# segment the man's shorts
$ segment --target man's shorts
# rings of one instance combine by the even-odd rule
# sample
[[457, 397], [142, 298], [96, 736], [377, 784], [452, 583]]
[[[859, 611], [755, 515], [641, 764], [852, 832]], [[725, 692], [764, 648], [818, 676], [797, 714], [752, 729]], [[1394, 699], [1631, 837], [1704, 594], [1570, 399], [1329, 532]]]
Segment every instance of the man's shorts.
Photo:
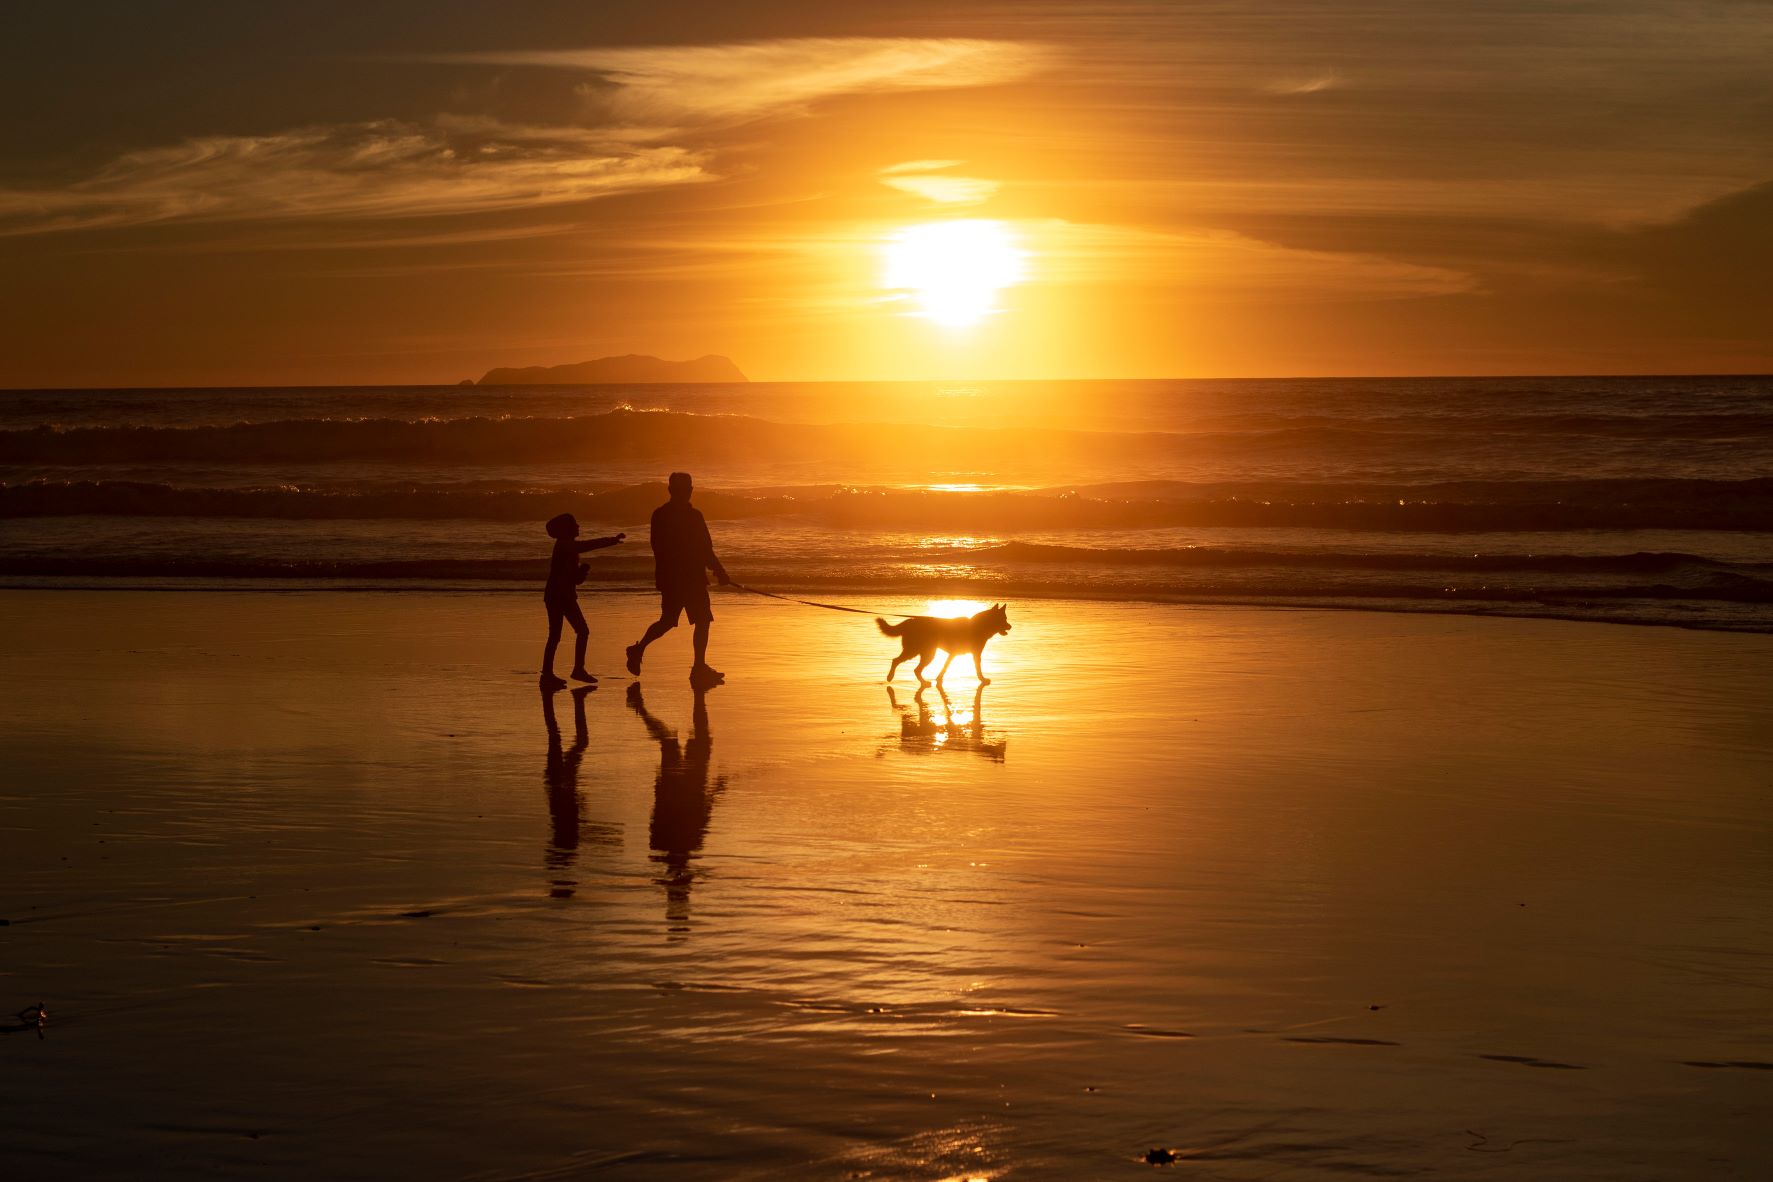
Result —
[[693, 584], [661, 589], [661, 606], [660, 621], [674, 627], [678, 622], [680, 615], [686, 615], [692, 624], [710, 623], [713, 618], [708, 588], [705, 583], [700, 585]]

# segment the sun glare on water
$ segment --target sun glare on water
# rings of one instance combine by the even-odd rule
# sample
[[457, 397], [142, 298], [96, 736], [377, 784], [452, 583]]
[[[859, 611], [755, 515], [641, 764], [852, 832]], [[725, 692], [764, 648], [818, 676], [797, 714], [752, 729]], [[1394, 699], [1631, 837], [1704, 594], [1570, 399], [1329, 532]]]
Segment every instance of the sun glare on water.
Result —
[[969, 617], [987, 609], [993, 605], [987, 602], [970, 599], [949, 599], [929, 599], [924, 609], [920, 614], [943, 618]]
[[997, 292], [1024, 279], [1027, 255], [1008, 226], [993, 220], [964, 219], [911, 226], [896, 233], [884, 246], [883, 288], [910, 294], [917, 304], [917, 315], [944, 326], [963, 327], [975, 324], [996, 311]]

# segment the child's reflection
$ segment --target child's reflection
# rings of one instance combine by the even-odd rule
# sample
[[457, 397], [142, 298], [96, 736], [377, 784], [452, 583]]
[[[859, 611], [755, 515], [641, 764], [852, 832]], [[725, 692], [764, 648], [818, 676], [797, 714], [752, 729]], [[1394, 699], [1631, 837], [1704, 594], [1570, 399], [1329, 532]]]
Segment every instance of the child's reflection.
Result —
[[564, 748], [554, 708], [555, 689], [544, 689], [541, 695], [544, 722], [549, 740], [544, 776], [551, 830], [544, 856], [551, 898], [570, 898], [578, 884], [572, 874], [581, 841], [588, 834], [591, 841], [606, 844], [619, 842], [619, 830], [614, 825], [584, 821], [584, 799], [579, 787], [580, 767], [588, 740], [584, 698], [596, 687], [586, 686], [572, 690], [574, 733], [571, 745]]

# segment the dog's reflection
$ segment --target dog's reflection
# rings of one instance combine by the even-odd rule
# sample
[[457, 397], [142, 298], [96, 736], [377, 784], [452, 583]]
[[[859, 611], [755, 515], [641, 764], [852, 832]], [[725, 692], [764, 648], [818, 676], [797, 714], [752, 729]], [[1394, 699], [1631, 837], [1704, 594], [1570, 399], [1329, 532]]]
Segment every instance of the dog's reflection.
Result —
[[584, 799], [579, 787], [580, 769], [588, 740], [584, 698], [596, 687], [587, 686], [572, 690], [574, 734], [571, 744], [564, 747], [554, 707], [555, 689], [544, 689], [541, 695], [543, 716], [548, 742], [544, 779], [551, 831], [543, 854], [551, 898], [570, 898], [578, 884], [571, 874], [582, 839], [601, 844], [620, 844], [619, 826], [584, 821]]
[[938, 687], [936, 691], [942, 707], [940, 720], [927, 698], [929, 687], [919, 689], [908, 706], [901, 706], [894, 689], [889, 685], [886, 690], [890, 705], [899, 715], [900, 730], [898, 744], [901, 750], [917, 754], [926, 754], [943, 751], [971, 751], [995, 762], [1005, 762], [1007, 737], [986, 727], [983, 716], [983, 698], [985, 687], [981, 684], [974, 694], [970, 710], [963, 706], [957, 710], [949, 696]]
[[666, 891], [667, 930], [680, 940], [689, 931], [690, 889], [697, 875], [691, 863], [703, 845], [716, 797], [726, 789], [725, 776], [709, 781], [712, 741], [706, 705], [707, 689], [695, 688], [690, 735], [681, 744], [675, 732], [647, 710], [638, 681], [627, 689], [627, 704], [640, 716], [650, 735], [659, 743], [660, 760], [650, 832], [651, 860], [663, 868], [657, 881]]

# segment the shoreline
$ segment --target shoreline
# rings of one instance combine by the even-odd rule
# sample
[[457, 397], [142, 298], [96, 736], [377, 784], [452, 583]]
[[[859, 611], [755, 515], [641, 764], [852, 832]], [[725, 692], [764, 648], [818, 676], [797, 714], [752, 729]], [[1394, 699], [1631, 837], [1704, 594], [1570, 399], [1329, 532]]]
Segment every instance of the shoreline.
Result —
[[[1092, 588], [1036, 587], [987, 582], [901, 583], [862, 587], [849, 583], [816, 583], [792, 580], [770, 585], [779, 594], [865, 599], [871, 597], [904, 603], [925, 600], [1014, 600], [1291, 611], [1327, 611], [1389, 615], [1539, 620], [1744, 635], [1773, 635], [1773, 621], [1724, 621], [1577, 612], [1549, 604], [1536, 611], [1518, 599], [1406, 600], [1356, 596], [1288, 597], [1220, 597], [1177, 595], [1160, 592], [1090, 593]], [[281, 578], [276, 576], [208, 577], [159, 576], [67, 579], [56, 576], [0, 575], [0, 591], [146, 593], [158, 592], [280, 594], [393, 594], [397, 593], [540, 597], [533, 584], [502, 580]], [[577, 588], [582, 596], [655, 595], [647, 584], [586, 583]], [[911, 614], [892, 607], [880, 614]], [[1694, 602], [1684, 596], [1668, 598], [1670, 602]]]
[[[795, 386], [890, 386], [923, 388], [948, 385], [971, 386], [1043, 385], [1059, 382], [1074, 384], [1158, 383], [1237, 384], [1352, 382], [1453, 382], [1477, 380], [1507, 381], [1768, 379], [1773, 374], [1730, 370], [1669, 373], [1590, 372], [1525, 373], [1511, 372], [1415, 374], [1370, 374], [1158, 377], [1152, 376], [958, 379], [770, 378], [730, 382], [690, 383], [696, 385], [762, 387]], [[261, 391], [302, 393], [317, 390], [396, 390], [455, 391], [464, 387], [459, 379], [434, 382], [352, 384], [238, 385], [172, 384], [140, 386], [0, 386], [0, 394], [151, 393], [198, 391]], [[621, 383], [549, 383], [544, 385], [577, 388], [680, 386], [686, 383], [658, 382]], [[473, 389], [529, 390], [533, 384], [487, 387], [472, 383]]]

